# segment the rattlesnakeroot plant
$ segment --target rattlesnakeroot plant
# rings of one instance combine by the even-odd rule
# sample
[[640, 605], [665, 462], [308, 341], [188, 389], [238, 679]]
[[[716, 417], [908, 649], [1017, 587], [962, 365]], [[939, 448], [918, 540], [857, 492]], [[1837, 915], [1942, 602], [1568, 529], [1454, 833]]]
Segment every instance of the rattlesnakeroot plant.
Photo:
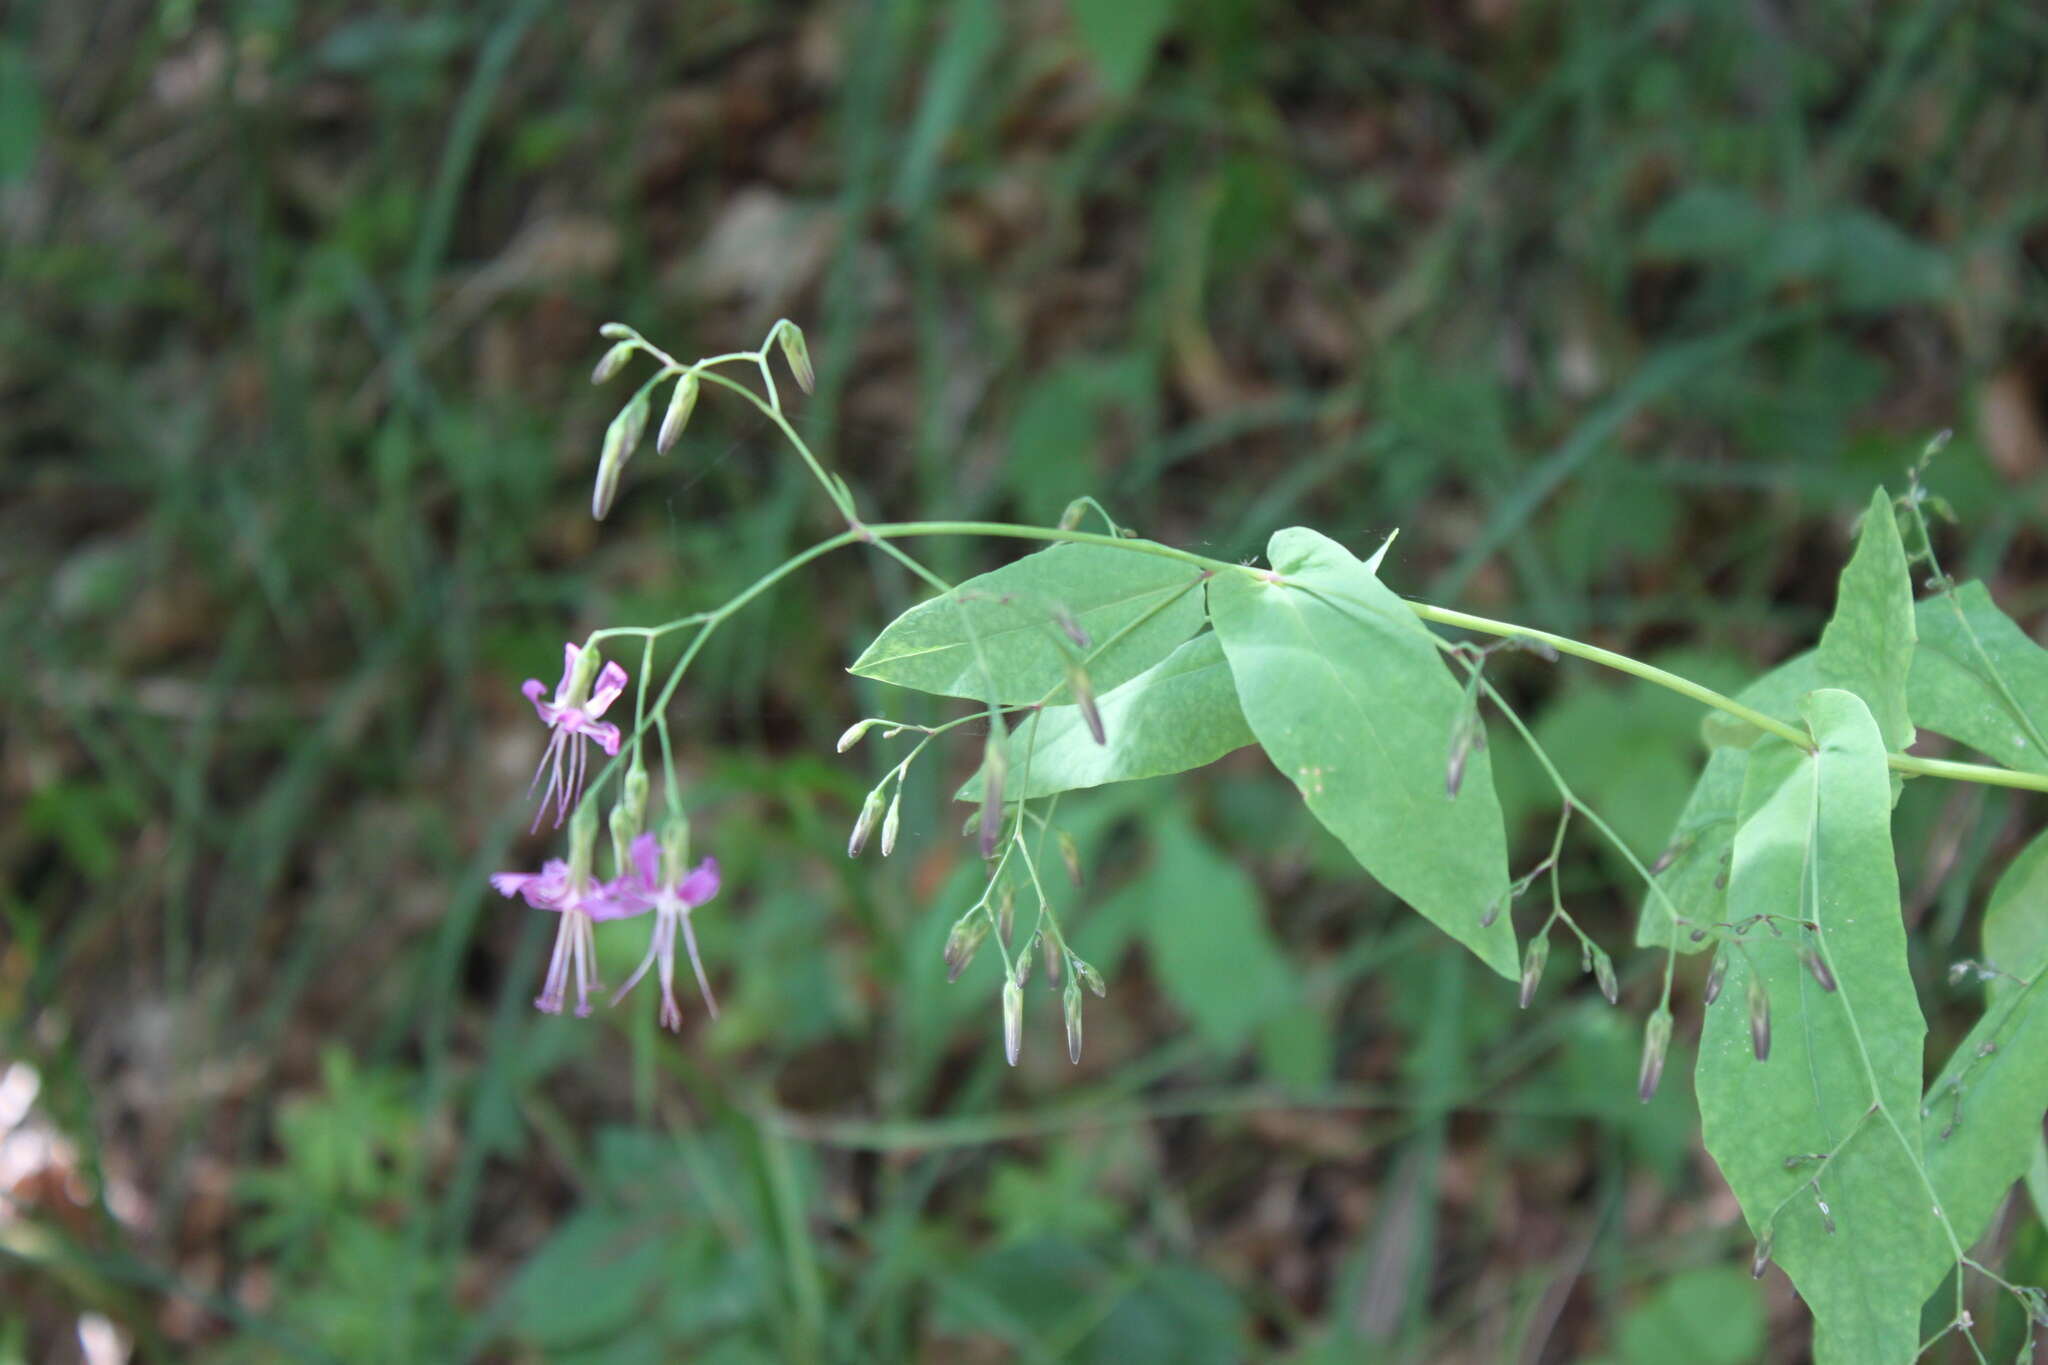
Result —
[[[1663, 955], [1644, 1030], [1638, 1091], [1647, 1100], [1663, 1079], [1682, 957], [1707, 959], [1685, 984], [1702, 1009], [1696, 1088], [1704, 1138], [1755, 1234], [1755, 1274], [1780, 1265], [1813, 1313], [1817, 1362], [1907, 1363], [1953, 1335], [1984, 1360], [1966, 1303], [1980, 1282], [2016, 1297], [2032, 1324], [2048, 1322], [2048, 1294], [2007, 1281], [1971, 1253], [2020, 1177], [2048, 1198], [2041, 1123], [2048, 1096], [2048, 835], [2037, 836], [2002, 874], [1983, 917], [1981, 959], [1956, 964], [1953, 980], [1982, 989], [1983, 1017], [1925, 1085], [1925, 1024], [1909, 968], [1891, 819], [1904, 780], [1953, 780], [2048, 792], [2048, 656], [1975, 584], [1944, 576], [1927, 530], [1947, 509], [1920, 481], [1940, 441], [1904, 477], [1903, 494], [1873, 493], [1819, 642], [1730, 697], [1646, 662], [1550, 633], [1405, 599], [1378, 576], [1385, 545], [1366, 558], [1310, 528], [1278, 530], [1262, 564], [1223, 562], [1139, 537], [1084, 496], [1053, 527], [980, 522], [863, 523], [847, 483], [826, 469], [789, 422], [771, 362], [776, 350], [807, 392], [814, 380], [802, 332], [786, 319], [755, 349], [681, 363], [623, 324], [606, 325], [600, 384], [642, 359], [656, 365], [605, 432], [591, 510], [604, 518], [659, 399], [658, 451], [677, 441], [706, 385], [750, 402], [784, 437], [846, 524], [720, 605], [653, 626], [609, 626], [568, 647], [559, 685], [524, 684], [549, 737], [535, 782], [540, 820], [568, 826], [566, 858], [492, 879], [497, 889], [560, 918], [538, 1009], [593, 1009], [598, 922], [651, 916], [648, 954], [612, 1002], [656, 968], [663, 1024], [680, 1027], [673, 956], [681, 936], [707, 1010], [716, 1013], [691, 921], [720, 887], [716, 861], [693, 861], [666, 710], [707, 640], [753, 600], [831, 552], [860, 545], [928, 584], [933, 595], [892, 622], [851, 666], [860, 676], [972, 704], [944, 724], [859, 718], [839, 738], [909, 741], [854, 819], [847, 854], [896, 845], [906, 773], [940, 739], [974, 737], [979, 770], [957, 793], [986, 870], [985, 890], [952, 926], [943, 955], [953, 978], [981, 951], [1000, 954], [1003, 1047], [1016, 1063], [1033, 966], [1059, 996], [1068, 1056], [1081, 1057], [1085, 992], [1105, 993], [1100, 971], [1074, 952], [1048, 889], [1052, 856], [1078, 881], [1078, 854], [1055, 820], [1067, 792], [1192, 769], [1256, 743], [1369, 874], [1531, 998], [1561, 932], [1611, 1003], [1621, 994], [1612, 961], [1563, 908], [1557, 869], [1565, 830], [1577, 820], [1610, 845], [1644, 885], [1636, 945]], [[1578, 796], [1486, 675], [1491, 656], [1507, 649], [1587, 660], [1669, 688], [1701, 704], [1707, 760], [1667, 846], [1647, 864]], [[1557, 835], [1534, 868], [1513, 875], [1487, 747], [1488, 709], [1528, 745], [1558, 795]], [[999, 538], [1042, 545], [998, 570], [952, 585], [904, 548], [935, 535]], [[1919, 732], [1945, 736], [1995, 762], [1952, 762], [1908, 753]], [[675, 665], [652, 687], [656, 641], [686, 637]], [[651, 825], [649, 768], [659, 759], [666, 811]], [[1541, 881], [1547, 890], [1518, 935], [1515, 905]], [[611, 878], [600, 879], [599, 812], [605, 803]], [[631, 690], [631, 724], [606, 718]]]

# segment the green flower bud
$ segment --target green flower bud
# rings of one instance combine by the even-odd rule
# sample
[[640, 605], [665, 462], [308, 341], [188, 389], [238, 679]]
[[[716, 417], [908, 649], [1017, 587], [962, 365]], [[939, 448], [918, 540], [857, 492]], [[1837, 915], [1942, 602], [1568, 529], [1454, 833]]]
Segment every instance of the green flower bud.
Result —
[[900, 811], [901, 789], [899, 785], [888, 806], [882, 825], [880, 840], [880, 852], [885, 859], [893, 852], [898, 832]]
[[630, 459], [644, 431], [649, 407], [649, 395], [644, 389], [635, 395], [615, 417], [607, 429], [601, 451], [600, 462], [592, 497], [592, 514], [595, 519], [604, 519], [613, 503], [624, 464]]
[[1809, 945], [1802, 949], [1802, 961], [1816, 981], [1825, 992], [1834, 993], [1838, 988], [1837, 981], [1831, 969], [1816, 947]]
[[656, 438], [657, 454], [667, 454], [686, 426], [698, 398], [700, 387], [699, 376], [694, 371], [683, 374], [676, 383]]
[[1057, 837], [1059, 852], [1071, 883], [1078, 888], [1083, 884], [1083, 873], [1077, 845], [1070, 834], [1061, 829]]
[[1069, 687], [1091, 736], [1098, 745], [1106, 745], [1106, 732], [1098, 709], [1092, 684], [1086, 671], [1079, 664], [1069, 664], [1067, 670]]
[[1724, 985], [1728, 964], [1727, 953], [1717, 952], [1711, 965], [1704, 985], [1704, 1002], [1710, 1007], [1718, 998]]
[[869, 792], [850, 834], [847, 851], [850, 858], [858, 858], [863, 851], [876, 818], [881, 814], [883, 799], [882, 789], [878, 787]]
[[1618, 1003], [1618, 981], [1610, 956], [1603, 950], [1596, 948], [1591, 950], [1592, 968], [1600, 991], [1610, 1005]]
[[1018, 1063], [1021, 1046], [1023, 994], [1019, 983], [1013, 979], [1005, 982], [1002, 992], [1002, 1003], [1005, 1053], [1008, 1064], [1014, 1067]]
[[1660, 1008], [1650, 1016], [1646, 1023], [1643, 1050], [1639, 1075], [1638, 1095], [1641, 1101], [1647, 1103], [1658, 1089], [1672, 1032], [1672, 1017], [1668, 1010]]
[[1003, 797], [1008, 766], [1006, 736], [999, 720], [986, 741], [982, 766], [983, 794], [979, 832], [980, 853], [985, 858], [992, 857], [999, 841], [1003, 823]]
[[967, 912], [952, 926], [944, 951], [944, 960], [948, 970], [948, 982], [956, 981], [972, 959], [989, 930], [988, 916], [978, 907]]
[[663, 879], [670, 884], [680, 882], [687, 872], [690, 852], [690, 825], [686, 815], [676, 810], [664, 818], [659, 837], [663, 855]]
[[572, 884], [586, 884], [592, 875], [598, 822], [594, 800], [586, 797], [576, 808], [569, 821], [569, 868]]
[[836, 745], [836, 751], [843, 754], [860, 741], [875, 722], [871, 719], [863, 719], [848, 727], [839, 738]]
[[631, 358], [636, 348], [636, 343], [631, 340], [622, 340], [607, 350], [593, 370], [591, 378], [592, 385], [602, 385], [621, 371]]
[[795, 324], [785, 321], [779, 329], [778, 338], [783, 353], [801, 389], [808, 394], [813, 392], [815, 387], [815, 377], [804, 336]]
[[1521, 1008], [1527, 1009], [1532, 1001], [1542, 977], [1549, 952], [1548, 936], [1540, 935], [1531, 941], [1526, 951], [1520, 983], [1519, 1002]]
[[1079, 978], [1070, 979], [1063, 994], [1063, 1008], [1068, 1051], [1071, 1063], [1078, 1065], [1082, 1050], [1082, 997]]

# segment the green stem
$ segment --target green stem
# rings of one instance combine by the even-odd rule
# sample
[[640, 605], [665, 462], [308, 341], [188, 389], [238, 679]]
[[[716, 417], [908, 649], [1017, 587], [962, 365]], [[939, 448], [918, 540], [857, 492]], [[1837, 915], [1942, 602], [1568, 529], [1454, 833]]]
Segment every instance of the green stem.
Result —
[[[951, 586], [887, 542], [925, 536], [980, 536], [1057, 543], [1100, 545], [1181, 562], [1209, 573], [1236, 572], [1268, 577], [1268, 572], [1144, 540], [1058, 528], [985, 521], [934, 521], [864, 524], [858, 519], [845, 485], [828, 474], [772, 396], [767, 400], [746, 385], [706, 368], [713, 364], [748, 358], [765, 367], [767, 352], [784, 322], [779, 322], [762, 348], [684, 365], [634, 332], [632, 336], [669, 371], [693, 371], [748, 400], [783, 433], [839, 512], [848, 520], [850, 529], [799, 553], [713, 612], [694, 614], [654, 628], [623, 628], [595, 633], [591, 641], [615, 634], [655, 635], [694, 625], [702, 628], [662, 689], [654, 710], [661, 712], [705, 638], [729, 616], [793, 570], [841, 546], [857, 542], [872, 543], [941, 592], [951, 593]], [[1809, 753], [1816, 747], [1804, 731], [1694, 681], [1623, 654], [1553, 633], [1411, 600], [1408, 607], [1425, 621], [1503, 637], [1521, 637], [1653, 683], [1738, 718]], [[1889, 768], [1901, 773], [2048, 792], [2048, 777], [1994, 766], [1887, 754]], [[986, 682], [990, 681], [976, 635], [963, 613], [963, 621]], [[992, 700], [988, 708], [993, 719], [998, 712]]]

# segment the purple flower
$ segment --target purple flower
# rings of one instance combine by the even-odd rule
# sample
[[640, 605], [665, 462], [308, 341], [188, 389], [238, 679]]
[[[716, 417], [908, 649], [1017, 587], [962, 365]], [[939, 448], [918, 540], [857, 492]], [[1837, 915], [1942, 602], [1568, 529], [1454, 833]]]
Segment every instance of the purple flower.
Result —
[[718, 1012], [700, 957], [691, 920], [693, 910], [712, 899], [721, 887], [717, 860], [708, 857], [686, 875], [680, 866], [680, 858], [665, 859], [655, 834], [643, 832], [631, 845], [632, 868], [611, 884], [606, 910], [598, 918], [623, 918], [653, 910], [656, 918], [647, 955], [612, 999], [616, 1005], [658, 961], [662, 998], [660, 1021], [665, 1027], [680, 1031], [682, 1016], [673, 993], [674, 957], [677, 932], [680, 927], [706, 1008], [715, 1020]]
[[546, 862], [538, 874], [498, 873], [489, 878], [494, 888], [507, 897], [520, 896], [532, 907], [560, 913], [561, 919], [542, 993], [533, 1001], [538, 1009], [549, 1014], [560, 1014], [572, 971], [578, 996], [577, 1015], [585, 1018], [591, 1013], [590, 992], [603, 989], [596, 975], [593, 923], [596, 919], [613, 917], [609, 884], [592, 884], [586, 876], [574, 875], [568, 863], [557, 859]]
[[582, 651], [573, 642], [565, 645], [564, 670], [551, 703], [543, 700], [544, 684], [538, 679], [529, 679], [521, 688], [542, 719], [553, 731], [529, 790], [538, 785], [543, 771], [550, 775], [532, 828], [537, 829], [551, 801], [555, 804], [557, 828], [580, 796], [587, 767], [587, 748], [579, 739], [594, 740], [609, 755], [617, 755], [622, 737], [617, 725], [597, 720], [624, 690], [628, 675], [617, 662], [606, 662], [591, 689], [588, 672], [578, 667]]

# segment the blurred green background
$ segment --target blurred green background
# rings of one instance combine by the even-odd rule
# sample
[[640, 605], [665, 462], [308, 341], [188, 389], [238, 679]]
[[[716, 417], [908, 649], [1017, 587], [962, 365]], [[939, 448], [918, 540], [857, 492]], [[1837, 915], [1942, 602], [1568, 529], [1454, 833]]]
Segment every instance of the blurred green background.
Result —
[[[712, 393], [672, 455], [640, 454], [602, 527], [585, 510], [600, 432], [620, 395], [583, 382], [615, 316], [685, 357], [755, 345], [779, 314], [803, 323], [821, 381], [794, 420], [875, 516], [1050, 518], [1087, 491], [1146, 534], [1231, 558], [1304, 521], [1363, 551], [1402, 529], [1383, 574], [1403, 591], [1593, 639], [1731, 686], [1818, 631], [1856, 509], [1943, 427], [1957, 435], [1931, 476], [1962, 518], [1943, 549], [2026, 623], [2048, 610], [2048, 22], [2036, 3], [1103, 0], [643, 3], [14, 0], [0, 30], [0, 1361], [1474, 1361], [1710, 1365], [1803, 1359], [1804, 1318], [1779, 1274], [1752, 1286], [1741, 1219], [1697, 1145], [1689, 1091], [1698, 979], [1683, 975], [1678, 1050], [1655, 1103], [1633, 1098], [1639, 1020], [1662, 962], [1628, 953], [1633, 897], [1610, 858], [1573, 838], [1566, 893], [1625, 966], [1621, 1011], [1559, 959], [1534, 1008], [1362, 878], [1253, 750], [1200, 775], [1066, 802], [1090, 876], [1065, 913], [1111, 985], [1070, 1068], [1052, 993], [1031, 991], [1023, 1066], [1003, 1066], [990, 962], [947, 985], [939, 950], [978, 873], [947, 797], [971, 742], [914, 785], [896, 857], [848, 864], [844, 833], [890, 746], [830, 750], [858, 714], [954, 715], [840, 671], [918, 587], [879, 560], [838, 559], [715, 640], [674, 707], [699, 843], [724, 861], [727, 891], [698, 920], [726, 1017], [661, 1036], [646, 997], [582, 1023], [531, 1010], [549, 924], [488, 894], [485, 874], [546, 856], [521, 795], [542, 739], [517, 684], [553, 675], [562, 639], [708, 607], [832, 528], [828, 510], [758, 416]], [[1668, 696], [1523, 656], [1501, 672], [1580, 790], [1653, 856], [1698, 763], [1694, 712]], [[1900, 815], [1909, 912], [1940, 1036], [1971, 1008], [1941, 974], [1975, 946], [1973, 898], [2029, 819], [2007, 795], [1913, 785]], [[1525, 866], [1547, 846], [1552, 804], [1504, 731], [1495, 753]], [[2011, 1278], [2048, 1280], [2048, 1246], [2029, 1213], [1994, 1233]], [[943, 573], [989, 568], [1012, 546], [929, 542]], [[611, 980], [637, 956], [630, 934], [604, 940]], [[2010, 1309], [1985, 1303], [2000, 1350], [2019, 1344]]]

